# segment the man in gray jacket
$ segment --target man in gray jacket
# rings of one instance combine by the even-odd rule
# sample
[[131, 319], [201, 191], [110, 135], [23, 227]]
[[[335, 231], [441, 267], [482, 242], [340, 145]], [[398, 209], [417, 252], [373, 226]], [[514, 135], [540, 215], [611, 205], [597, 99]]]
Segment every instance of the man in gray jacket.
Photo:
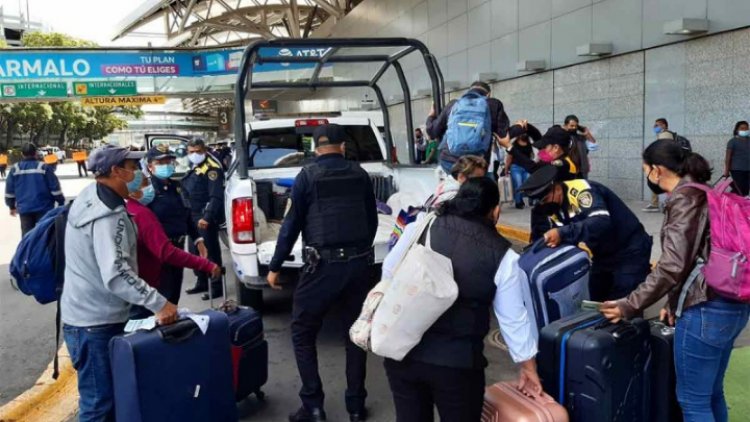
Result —
[[88, 168], [96, 175], [96, 182], [83, 190], [70, 208], [65, 235], [65, 281], [60, 305], [64, 339], [78, 376], [79, 402], [79, 418], [81, 422], [114, 420], [114, 401], [109, 354], [109, 342], [111, 338], [122, 333], [129, 314], [131, 304], [140, 305], [155, 313], [158, 324], [169, 324], [177, 319], [177, 308], [137, 275], [136, 227], [127, 215], [124, 198], [140, 187], [143, 175], [137, 164], [143, 153], [135, 153], [121, 147], [107, 146], [94, 152], [89, 159]]

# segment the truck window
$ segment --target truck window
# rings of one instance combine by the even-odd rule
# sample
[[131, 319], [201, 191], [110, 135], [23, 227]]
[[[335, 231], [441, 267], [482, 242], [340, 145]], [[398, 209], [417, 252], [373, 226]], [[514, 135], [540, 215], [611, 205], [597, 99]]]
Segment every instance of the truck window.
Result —
[[[301, 166], [306, 160], [315, 157], [312, 148], [312, 135], [315, 127], [286, 127], [282, 128], [252, 130], [250, 136], [248, 166], [256, 168], [278, 167]], [[364, 125], [347, 125], [343, 127], [351, 141], [346, 144], [346, 155], [347, 159], [360, 162], [375, 161], [383, 161], [383, 156], [378, 141], [370, 126]]]

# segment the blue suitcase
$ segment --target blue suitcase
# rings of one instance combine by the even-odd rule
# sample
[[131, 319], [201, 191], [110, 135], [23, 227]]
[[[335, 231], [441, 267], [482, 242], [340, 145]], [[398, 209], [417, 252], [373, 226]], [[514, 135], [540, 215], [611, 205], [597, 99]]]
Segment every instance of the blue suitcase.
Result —
[[201, 313], [210, 317], [207, 333], [202, 334], [196, 323], [189, 319], [181, 320], [171, 325], [158, 327], [148, 331], [140, 331], [113, 338], [110, 344], [110, 352], [114, 389], [116, 418], [118, 422], [212, 421], [221, 422], [233, 422], [238, 420], [238, 416], [232, 383], [232, 368], [229, 337], [229, 320], [223, 312], [205, 311]]
[[544, 243], [544, 239], [539, 239], [524, 251], [519, 260], [519, 265], [527, 275], [531, 304], [526, 307], [533, 311], [538, 329], [539, 329], [558, 319], [576, 314], [580, 311], [581, 301], [589, 299], [589, 282], [591, 263], [587, 253], [576, 246], [563, 244], [555, 248], [549, 248]]

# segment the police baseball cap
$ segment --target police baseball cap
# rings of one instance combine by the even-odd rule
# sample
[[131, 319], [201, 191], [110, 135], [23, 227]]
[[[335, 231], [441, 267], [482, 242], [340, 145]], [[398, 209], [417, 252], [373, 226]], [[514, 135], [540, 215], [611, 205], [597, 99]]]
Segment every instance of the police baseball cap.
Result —
[[549, 145], [559, 145], [562, 147], [569, 147], [571, 142], [571, 137], [570, 133], [558, 125], [555, 125], [550, 128], [541, 138], [532, 144], [534, 148], [540, 150]]
[[149, 161], [159, 160], [167, 158], [176, 158], [176, 155], [170, 151], [169, 147], [166, 143], [162, 143], [155, 146], [150, 149], [146, 155], [147, 160]]
[[519, 188], [519, 192], [533, 199], [541, 199], [550, 191], [556, 180], [558, 169], [552, 165], [547, 165], [540, 168], [530, 175], [528, 179]]
[[112, 167], [119, 165], [126, 160], [141, 160], [145, 153], [137, 151], [131, 151], [130, 149], [111, 145], [106, 145], [93, 151], [88, 160], [87, 166], [90, 171], [94, 172], [95, 176], [104, 176], [108, 175]]
[[348, 136], [342, 126], [335, 124], [329, 124], [316, 127], [313, 133], [313, 136], [316, 146], [337, 145], [345, 142], [348, 140]]

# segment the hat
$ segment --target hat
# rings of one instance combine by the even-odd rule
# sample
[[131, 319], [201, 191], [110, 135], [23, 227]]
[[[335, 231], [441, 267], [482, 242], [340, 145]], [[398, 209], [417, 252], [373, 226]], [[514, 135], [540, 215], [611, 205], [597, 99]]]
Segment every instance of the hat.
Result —
[[556, 125], [550, 128], [540, 139], [533, 143], [533, 147], [539, 150], [544, 149], [548, 145], [559, 145], [562, 147], [569, 147], [571, 142], [571, 134], [560, 126]]
[[[328, 124], [315, 127], [313, 135], [316, 146], [335, 145], [343, 143], [349, 138], [343, 128], [337, 124]], [[322, 141], [319, 139], [324, 136], [326, 139]]]
[[132, 151], [130, 149], [111, 145], [105, 145], [93, 151], [88, 160], [87, 165], [88, 169], [93, 172], [97, 176], [104, 176], [108, 174], [113, 166], [119, 165], [126, 160], [139, 160], [144, 157], [144, 152]]
[[557, 167], [551, 165], [547, 165], [540, 168], [530, 175], [528, 179], [519, 187], [518, 191], [532, 199], [540, 199], [547, 194], [555, 183], [558, 171]]
[[149, 149], [148, 154], [147, 152], [146, 157], [149, 162], [155, 160], [159, 160], [167, 158], [176, 158], [176, 155], [170, 151], [169, 146], [165, 143], [161, 143]]

